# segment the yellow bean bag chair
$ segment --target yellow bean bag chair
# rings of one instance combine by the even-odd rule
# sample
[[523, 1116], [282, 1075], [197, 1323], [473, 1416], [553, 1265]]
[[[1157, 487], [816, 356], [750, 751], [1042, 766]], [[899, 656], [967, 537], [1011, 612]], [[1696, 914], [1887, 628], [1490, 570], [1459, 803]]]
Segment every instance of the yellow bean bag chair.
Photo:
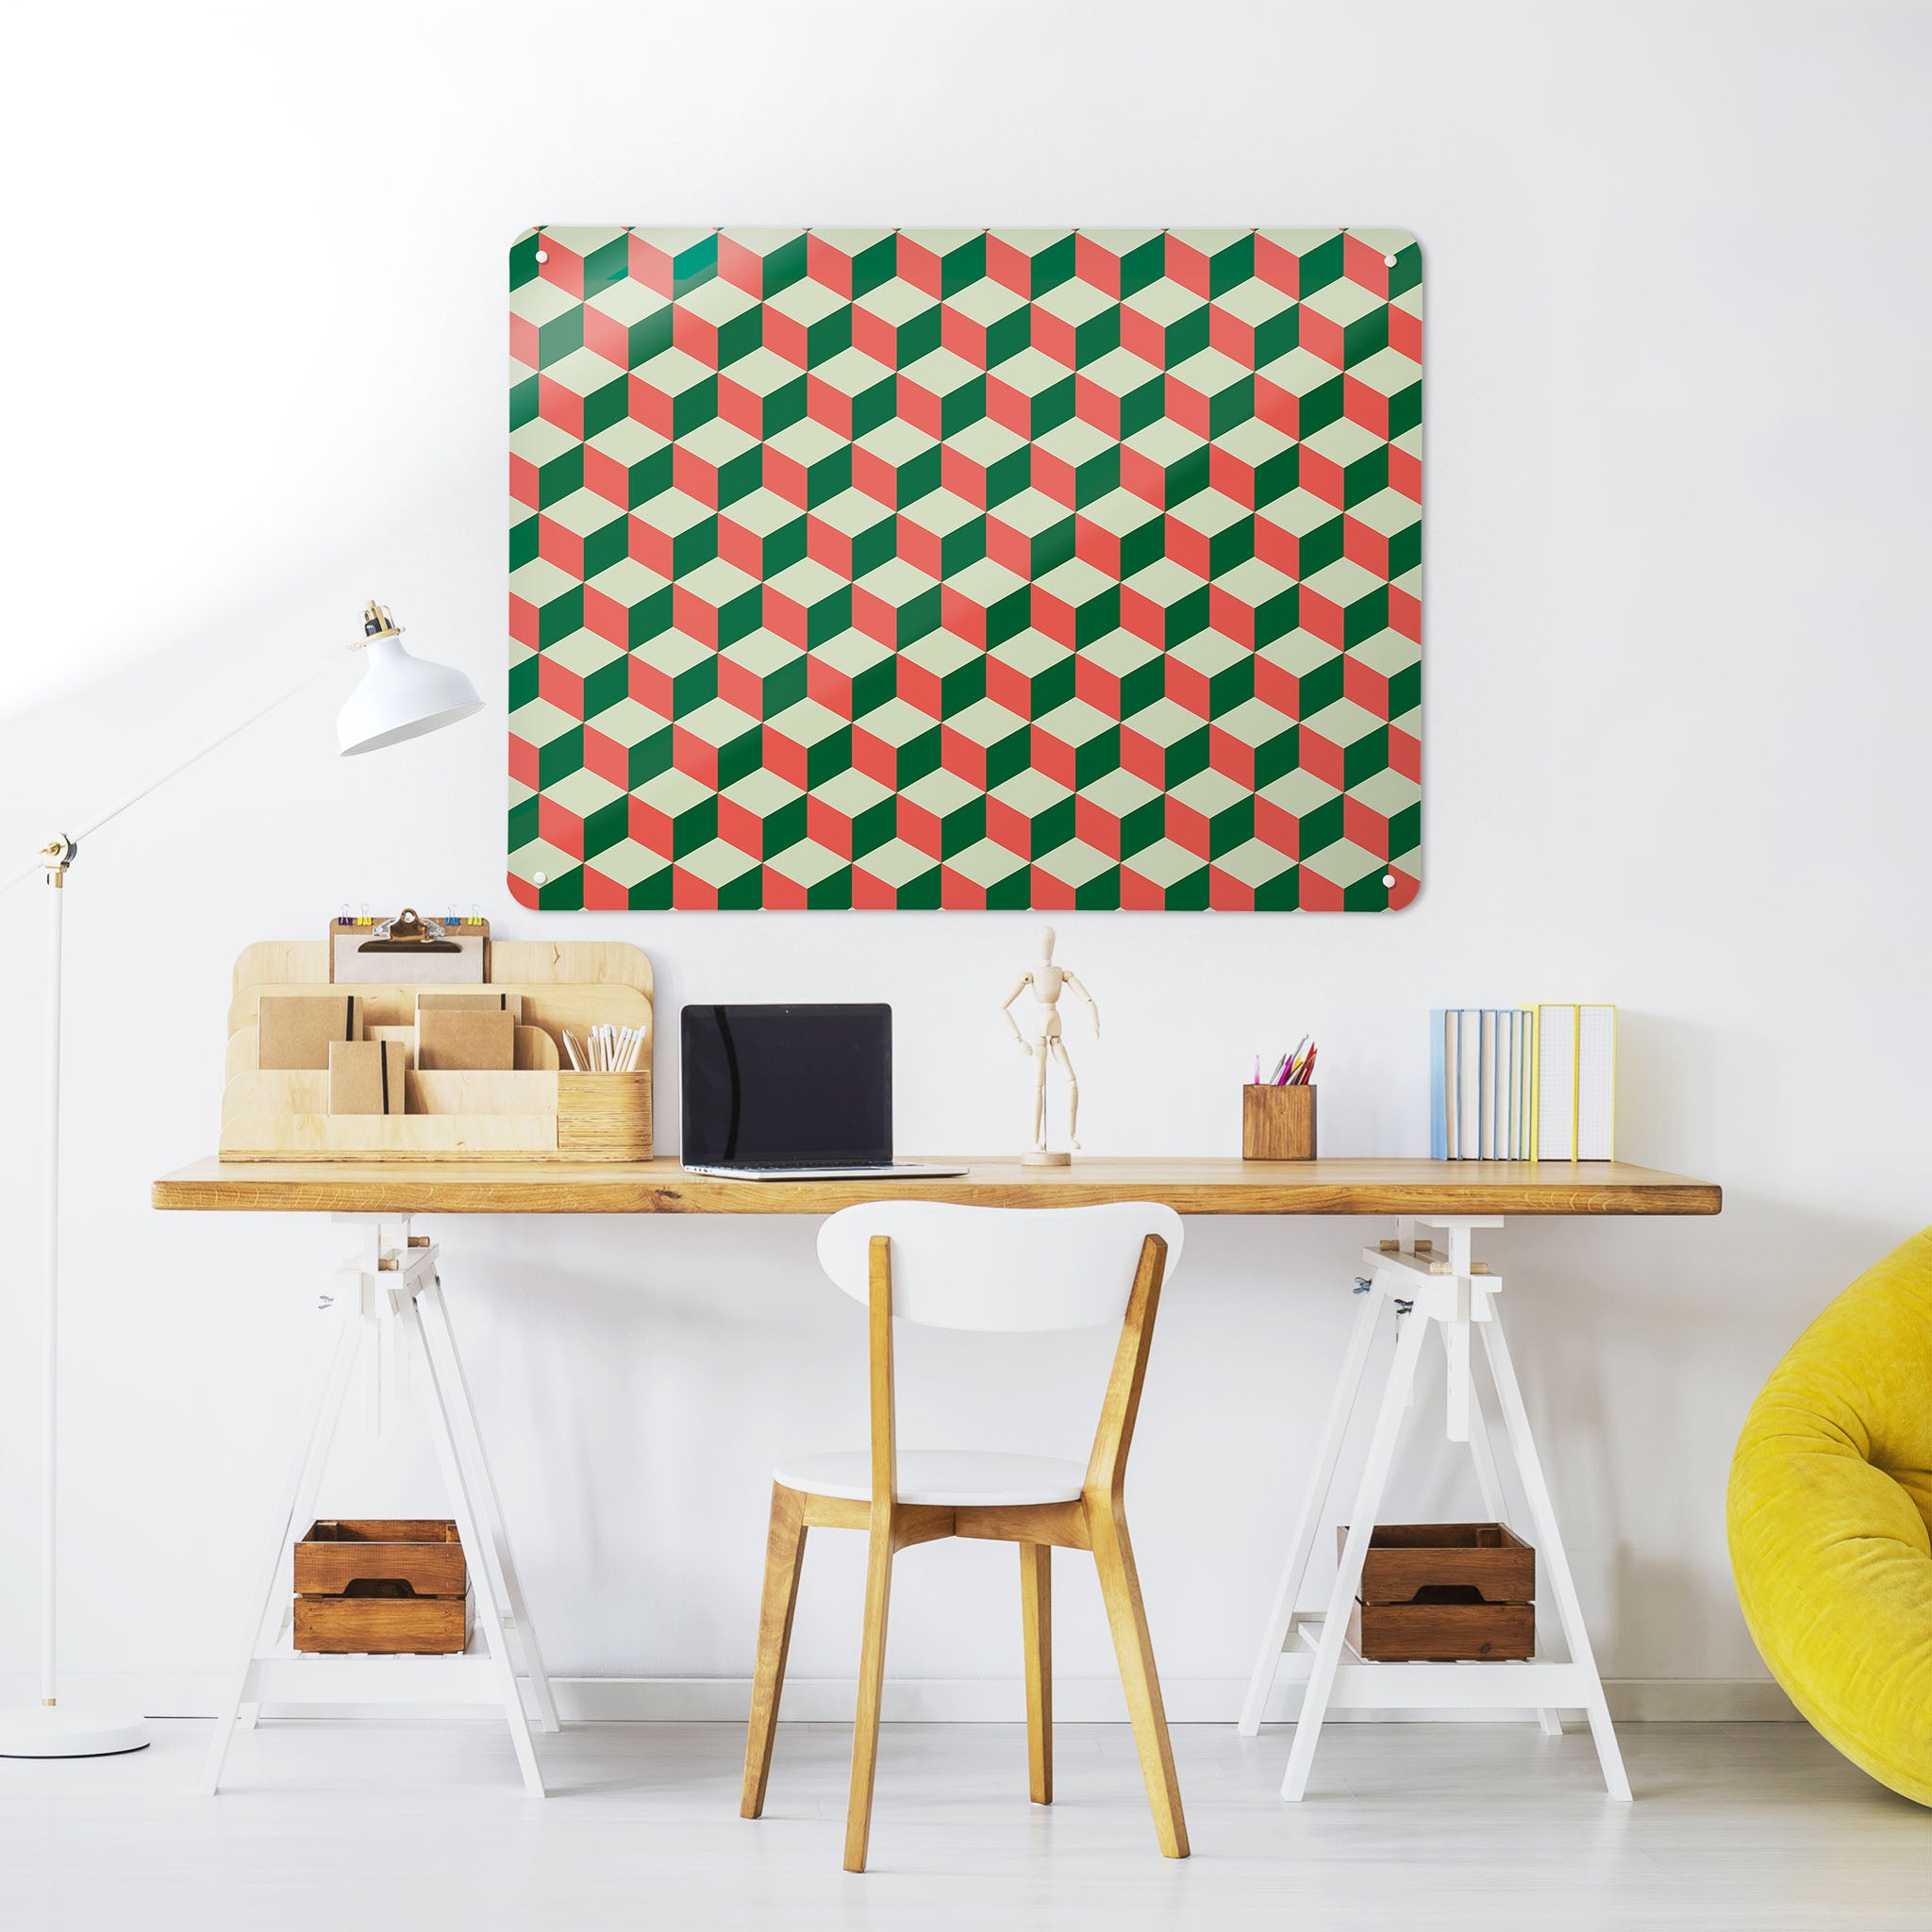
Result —
[[1932, 1806], [1932, 1228], [1876, 1264], [1829, 1305], [1795, 1342], [1754, 1403], [1734, 1457], [1728, 1493], [1728, 1537], [1735, 1579], [1747, 1624], [1763, 1658], [1806, 1718], [1840, 1752], [1878, 1780], [1919, 1804]]

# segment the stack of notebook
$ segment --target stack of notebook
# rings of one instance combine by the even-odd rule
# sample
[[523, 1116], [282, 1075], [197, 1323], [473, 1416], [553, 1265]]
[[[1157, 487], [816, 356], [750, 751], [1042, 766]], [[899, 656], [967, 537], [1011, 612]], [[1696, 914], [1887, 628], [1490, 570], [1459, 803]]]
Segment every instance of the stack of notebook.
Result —
[[1433, 1158], [1604, 1159], [1613, 1158], [1616, 1010], [1612, 1005], [1552, 1005], [1518, 1008], [1437, 1009], [1431, 1013], [1431, 1154]]

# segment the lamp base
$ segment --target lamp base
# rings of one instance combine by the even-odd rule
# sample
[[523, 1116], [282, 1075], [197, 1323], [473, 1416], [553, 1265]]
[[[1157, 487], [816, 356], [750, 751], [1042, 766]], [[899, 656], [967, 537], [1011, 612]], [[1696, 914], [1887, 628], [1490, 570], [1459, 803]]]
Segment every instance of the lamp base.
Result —
[[0, 1757], [41, 1758], [67, 1758], [125, 1754], [146, 1748], [150, 1741], [144, 1720], [109, 1713], [105, 1715], [53, 1706], [37, 1705], [0, 1712]]

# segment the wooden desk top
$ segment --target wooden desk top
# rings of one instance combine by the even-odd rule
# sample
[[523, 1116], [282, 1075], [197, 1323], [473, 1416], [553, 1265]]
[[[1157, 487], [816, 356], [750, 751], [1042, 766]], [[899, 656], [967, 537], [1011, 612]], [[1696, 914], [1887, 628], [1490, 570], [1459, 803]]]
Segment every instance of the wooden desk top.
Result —
[[331, 1161], [308, 1163], [198, 1161], [153, 1183], [152, 1201], [157, 1208], [386, 1213], [744, 1213], [821, 1215], [861, 1201], [905, 1196], [987, 1206], [1077, 1206], [1122, 1200], [1159, 1200], [1187, 1215], [1715, 1215], [1723, 1203], [1719, 1186], [1630, 1164], [1326, 1158], [1303, 1162], [1246, 1162], [1236, 1159], [1079, 1158], [1068, 1168], [1026, 1168], [1011, 1158], [958, 1158], [971, 1171], [958, 1178], [877, 1182], [745, 1182], [690, 1175], [675, 1158], [610, 1164]]

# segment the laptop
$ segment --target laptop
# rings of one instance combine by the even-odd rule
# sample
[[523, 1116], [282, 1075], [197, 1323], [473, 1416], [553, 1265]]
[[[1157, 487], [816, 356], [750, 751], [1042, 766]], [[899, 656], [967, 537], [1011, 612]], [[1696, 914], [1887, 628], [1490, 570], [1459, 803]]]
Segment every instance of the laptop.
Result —
[[963, 1174], [964, 1166], [893, 1161], [891, 1008], [886, 1004], [685, 1006], [681, 1013], [682, 1165], [691, 1174], [746, 1180], [915, 1178]]

